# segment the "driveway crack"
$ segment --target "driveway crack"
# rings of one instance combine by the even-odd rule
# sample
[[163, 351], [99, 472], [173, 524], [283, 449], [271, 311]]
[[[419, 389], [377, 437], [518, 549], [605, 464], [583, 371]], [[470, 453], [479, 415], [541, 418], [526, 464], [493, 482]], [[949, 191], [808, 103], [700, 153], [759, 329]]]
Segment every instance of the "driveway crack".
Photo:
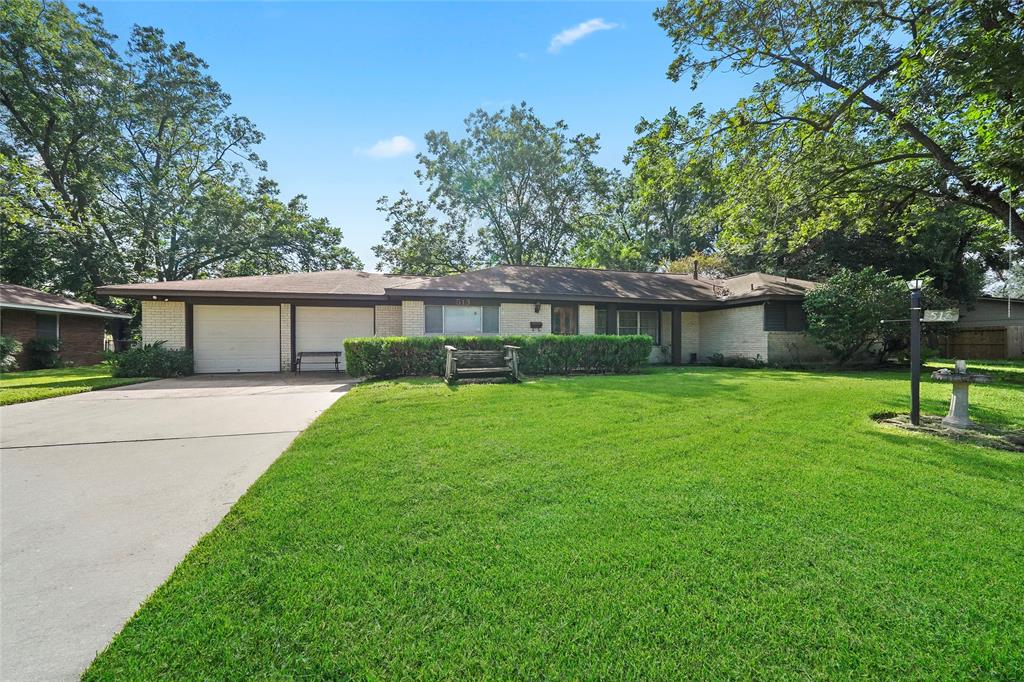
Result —
[[90, 441], [63, 443], [55, 443], [24, 445], [0, 445], [0, 450], [13, 450], [57, 447], [95, 445], [125, 443], [137, 443], [217, 438], [222, 438], [287, 434], [299, 434], [301, 430], [286, 430], [255, 432], [197, 435], [190, 436], [129, 439], [98, 441]]

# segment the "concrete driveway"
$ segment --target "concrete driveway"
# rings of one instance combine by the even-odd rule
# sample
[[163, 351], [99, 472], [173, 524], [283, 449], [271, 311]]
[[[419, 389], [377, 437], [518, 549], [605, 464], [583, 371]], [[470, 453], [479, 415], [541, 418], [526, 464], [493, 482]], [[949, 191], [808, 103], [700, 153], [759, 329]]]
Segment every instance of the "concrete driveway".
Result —
[[0, 408], [0, 679], [76, 679], [146, 598], [169, 574], [201, 536], [213, 528], [238, 498], [312, 420], [350, 388], [353, 381], [333, 374], [314, 373], [297, 375], [211, 375], [161, 381]]

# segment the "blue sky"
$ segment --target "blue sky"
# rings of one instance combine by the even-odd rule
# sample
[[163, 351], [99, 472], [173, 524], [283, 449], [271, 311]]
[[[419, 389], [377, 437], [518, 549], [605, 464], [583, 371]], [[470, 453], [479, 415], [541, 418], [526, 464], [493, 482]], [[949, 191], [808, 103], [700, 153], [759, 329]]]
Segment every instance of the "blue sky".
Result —
[[345, 231], [345, 243], [355, 250], [369, 270], [377, 265], [370, 250], [387, 226], [375, 209], [377, 197], [407, 188], [421, 195], [413, 175], [424, 132], [436, 128], [460, 133], [465, 116], [479, 106], [492, 111], [525, 100], [545, 121], [566, 120], [573, 132], [600, 133], [602, 150], [598, 161], [607, 166], [619, 165], [640, 117], [659, 117], [672, 105], [684, 110], [699, 100], [710, 108], [730, 105], [751, 86], [732, 74], [717, 74], [693, 93], [687, 83], [669, 82], [664, 74], [673, 56], [669, 40], [651, 17], [657, 3], [289, 3], [123, 3], [97, 2], [111, 31], [125, 38], [134, 24], [162, 27], [170, 40], [180, 40], [210, 64], [210, 72], [232, 96], [235, 111], [251, 118], [267, 137], [258, 150], [286, 196], [304, 192], [315, 215], [326, 216]]

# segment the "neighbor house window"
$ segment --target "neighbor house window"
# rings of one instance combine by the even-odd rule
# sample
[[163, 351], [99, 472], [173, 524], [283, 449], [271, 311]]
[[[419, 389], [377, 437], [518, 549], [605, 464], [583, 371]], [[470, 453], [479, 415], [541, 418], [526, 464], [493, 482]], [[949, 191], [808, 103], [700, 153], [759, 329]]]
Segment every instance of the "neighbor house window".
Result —
[[602, 308], [595, 309], [595, 332], [598, 334], [608, 334], [607, 323], [607, 310]]
[[618, 335], [629, 335], [642, 334], [650, 336], [654, 345], [660, 345], [660, 312], [655, 310], [643, 311], [620, 310], [618, 314]]
[[59, 326], [57, 314], [36, 314], [36, 338], [46, 338], [55, 339], [59, 338]]
[[805, 331], [807, 327], [806, 317], [801, 303], [795, 302], [769, 302], [764, 305], [764, 331]]
[[464, 335], [493, 334], [498, 333], [499, 306], [469, 306], [425, 305], [425, 333], [430, 334]]

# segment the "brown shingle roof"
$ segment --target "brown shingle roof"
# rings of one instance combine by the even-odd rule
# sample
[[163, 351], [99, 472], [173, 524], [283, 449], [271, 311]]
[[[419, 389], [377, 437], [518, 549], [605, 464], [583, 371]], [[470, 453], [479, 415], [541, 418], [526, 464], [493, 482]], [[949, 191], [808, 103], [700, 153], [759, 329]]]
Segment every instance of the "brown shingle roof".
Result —
[[0, 308], [10, 308], [58, 312], [66, 314], [75, 314], [93, 316], [131, 318], [129, 314], [118, 312], [105, 307], [43, 292], [38, 290], [12, 284], [0, 283]]
[[728, 300], [738, 300], [769, 297], [802, 297], [817, 285], [816, 282], [767, 274], [758, 272], [717, 280], [717, 283], [728, 290]]
[[750, 300], [802, 296], [815, 283], [756, 273], [722, 280], [695, 279], [689, 274], [638, 272], [562, 267], [512, 266], [504, 265], [448, 276], [430, 278], [344, 270], [105, 286], [98, 289], [101, 294], [142, 298], [168, 296], [242, 298], [370, 299], [397, 298], [405, 296], [494, 296], [554, 299], [558, 300], [625, 301], [656, 303], [690, 303], [706, 306], [714, 306]]
[[112, 285], [101, 287], [97, 291], [106, 295], [137, 297], [186, 295], [190, 296], [275, 297], [286, 296], [312, 298], [331, 298], [341, 296], [369, 298], [385, 297], [385, 287], [416, 281], [421, 278], [380, 273], [371, 273], [351, 270], [289, 273], [263, 276], [253, 276], [157, 282], [140, 284]]
[[723, 280], [694, 279], [690, 274], [637, 272], [560, 267], [517, 266], [497, 266], [491, 268], [444, 277], [432, 278], [388, 288], [392, 295], [415, 292], [423, 294], [448, 295], [487, 295], [500, 294], [612, 301], [621, 300], [718, 304], [755, 298], [802, 296], [815, 283], [756, 273]]

